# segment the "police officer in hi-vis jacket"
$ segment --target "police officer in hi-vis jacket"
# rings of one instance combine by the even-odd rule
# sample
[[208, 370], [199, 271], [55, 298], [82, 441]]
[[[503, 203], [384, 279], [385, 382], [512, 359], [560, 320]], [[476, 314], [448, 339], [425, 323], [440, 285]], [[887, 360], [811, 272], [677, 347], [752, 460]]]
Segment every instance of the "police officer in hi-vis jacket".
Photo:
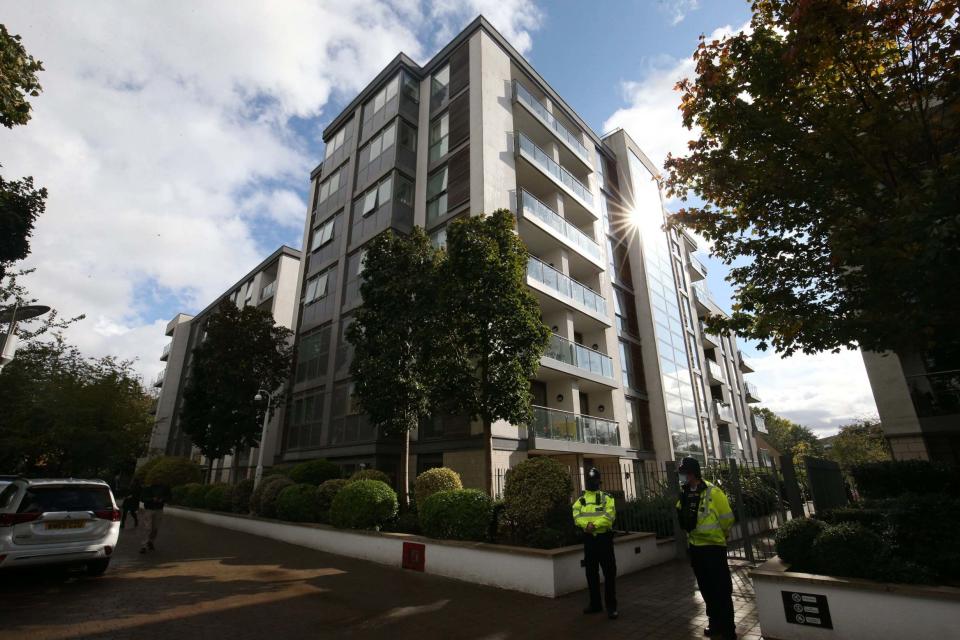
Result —
[[616, 563], [613, 542], [613, 524], [616, 517], [616, 509], [613, 497], [600, 491], [601, 475], [597, 468], [591, 468], [586, 475], [585, 482], [587, 490], [573, 504], [573, 517], [577, 527], [583, 531], [585, 568], [590, 600], [584, 614], [591, 614], [603, 611], [599, 583], [599, 568], [603, 570], [605, 589], [604, 599], [608, 616], [612, 620], [618, 618], [616, 594]]

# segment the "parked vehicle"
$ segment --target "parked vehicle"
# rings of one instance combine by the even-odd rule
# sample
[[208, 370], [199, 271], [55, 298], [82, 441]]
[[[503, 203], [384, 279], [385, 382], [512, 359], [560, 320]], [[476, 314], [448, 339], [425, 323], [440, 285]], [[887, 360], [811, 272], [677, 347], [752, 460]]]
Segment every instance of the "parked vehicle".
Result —
[[0, 570], [31, 565], [85, 564], [88, 575], [98, 576], [105, 572], [118, 539], [121, 514], [108, 483], [98, 480], [60, 479], [30, 479], [16, 478], [0, 490]]

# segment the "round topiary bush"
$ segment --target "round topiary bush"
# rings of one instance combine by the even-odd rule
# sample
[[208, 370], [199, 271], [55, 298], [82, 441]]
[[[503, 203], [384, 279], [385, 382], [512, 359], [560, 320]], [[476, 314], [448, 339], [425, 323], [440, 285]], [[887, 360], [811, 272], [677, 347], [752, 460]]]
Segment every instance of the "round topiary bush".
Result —
[[165, 485], [170, 488], [181, 485], [199, 482], [201, 475], [200, 467], [186, 458], [178, 457], [161, 457], [150, 467], [143, 480], [144, 486], [159, 485]]
[[819, 534], [814, 541], [812, 549], [812, 564], [816, 572], [838, 577], [880, 578], [882, 573], [881, 569], [889, 565], [889, 548], [880, 536], [857, 523], [844, 522], [837, 525], [828, 525]]
[[330, 517], [329, 513], [335, 497], [350, 481], [343, 479], [332, 479], [326, 481], [317, 487], [316, 498], [316, 504], [319, 522], [329, 522]]
[[482, 541], [487, 539], [493, 514], [493, 502], [486, 493], [473, 489], [457, 489], [437, 492], [425, 500], [419, 508], [419, 519], [421, 530], [429, 537], [444, 539]]
[[232, 507], [233, 495], [234, 490], [233, 485], [223, 484], [210, 485], [206, 492], [204, 499], [204, 508], [214, 511], [230, 511]]
[[280, 477], [272, 480], [269, 484], [265, 484], [264, 489], [260, 501], [260, 510], [258, 515], [268, 518], [274, 518], [277, 516], [276, 509], [276, 501], [279, 494], [283, 489], [294, 485], [293, 481], [285, 477]]
[[167, 458], [167, 456], [157, 456], [147, 460], [137, 467], [134, 473], [134, 479], [139, 480], [143, 484], [147, 475], [153, 467], [163, 460]]
[[504, 493], [504, 517], [510, 524], [516, 542], [522, 544], [543, 544], [537, 538], [537, 532], [545, 528], [564, 531], [563, 539], [574, 535], [570, 506], [572, 490], [572, 483], [568, 468], [550, 457], [537, 457], [525, 460], [507, 472]]
[[385, 482], [361, 479], [351, 482], [339, 491], [333, 501], [330, 512], [330, 520], [336, 527], [359, 529], [378, 529], [397, 515], [398, 503], [396, 494]]
[[318, 459], [297, 464], [290, 470], [288, 475], [290, 479], [299, 484], [310, 484], [317, 486], [328, 480], [340, 478], [341, 474], [339, 466], [324, 459]]
[[367, 480], [375, 480], [391, 486], [392, 480], [386, 473], [375, 469], [363, 469], [355, 472], [350, 476], [350, 481]]
[[195, 508], [205, 508], [206, 496], [209, 486], [198, 483], [191, 483], [184, 486], [183, 506]]
[[314, 522], [318, 520], [317, 511], [317, 487], [312, 484], [301, 483], [285, 487], [278, 495], [276, 501], [276, 514], [279, 519], [295, 522]]
[[235, 513], [246, 514], [250, 512], [250, 502], [254, 486], [254, 479], [248, 478], [236, 483], [232, 498], [231, 510]]
[[420, 474], [416, 479], [414, 483], [414, 489], [415, 499], [418, 504], [423, 505], [430, 496], [441, 491], [455, 490], [462, 489], [463, 487], [459, 474], [451, 469], [444, 467], [440, 467], [427, 470]]
[[280, 478], [284, 478], [287, 476], [270, 474], [261, 478], [260, 484], [252, 491], [249, 503], [250, 512], [259, 515], [261, 511], [261, 502], [264, 491], [267, 485], [273, 481]]
[[790, 520], [778, 528], [775, 540], [776, 551], [779, 557], [793, 568], [800, 571], [810, 568], [813, 542], [826, 526], [819, 520], [804, 518]]

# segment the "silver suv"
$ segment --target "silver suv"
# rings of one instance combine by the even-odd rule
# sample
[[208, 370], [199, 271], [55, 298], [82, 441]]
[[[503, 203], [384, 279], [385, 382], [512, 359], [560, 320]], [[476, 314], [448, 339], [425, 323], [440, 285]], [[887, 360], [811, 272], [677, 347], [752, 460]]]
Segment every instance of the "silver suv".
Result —
[[120, 513], [109, 485], [100, 480], [56, 479], [27, 479], [17, 478], [0, 488], [0, 569], [41, 564], [85, 564], [88, 575], [101, 575], [106, 571], [119, 536]]

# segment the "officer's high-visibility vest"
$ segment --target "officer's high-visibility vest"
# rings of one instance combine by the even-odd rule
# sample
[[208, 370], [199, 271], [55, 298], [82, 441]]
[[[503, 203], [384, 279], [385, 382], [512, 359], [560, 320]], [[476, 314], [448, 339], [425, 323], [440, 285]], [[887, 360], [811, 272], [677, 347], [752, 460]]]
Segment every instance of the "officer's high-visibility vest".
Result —
[[589, 523], [593, 523], [595, 528], [593, 532], [594, 535], [607, 532], [611, 530], [616, 517], [616, 510], [614, 498], [602, 492], [585, 491], [583, 495], [574, 502], [572, 510], [575, 523], [578, 528], [585, 530]]
[[[717, 545], [726, 546], [726, 535], [734, 523], [734, 517], [727, 498], [723, 491], [711, 483], [704, 480], [700, 480], [704, 487], [700, 493], [700, 501], [695, 529], [688, 534], [688, 540], [691, 545], [696, 546]], [[681, 501], [677, 500], [676, 508], [681, 509]]]

